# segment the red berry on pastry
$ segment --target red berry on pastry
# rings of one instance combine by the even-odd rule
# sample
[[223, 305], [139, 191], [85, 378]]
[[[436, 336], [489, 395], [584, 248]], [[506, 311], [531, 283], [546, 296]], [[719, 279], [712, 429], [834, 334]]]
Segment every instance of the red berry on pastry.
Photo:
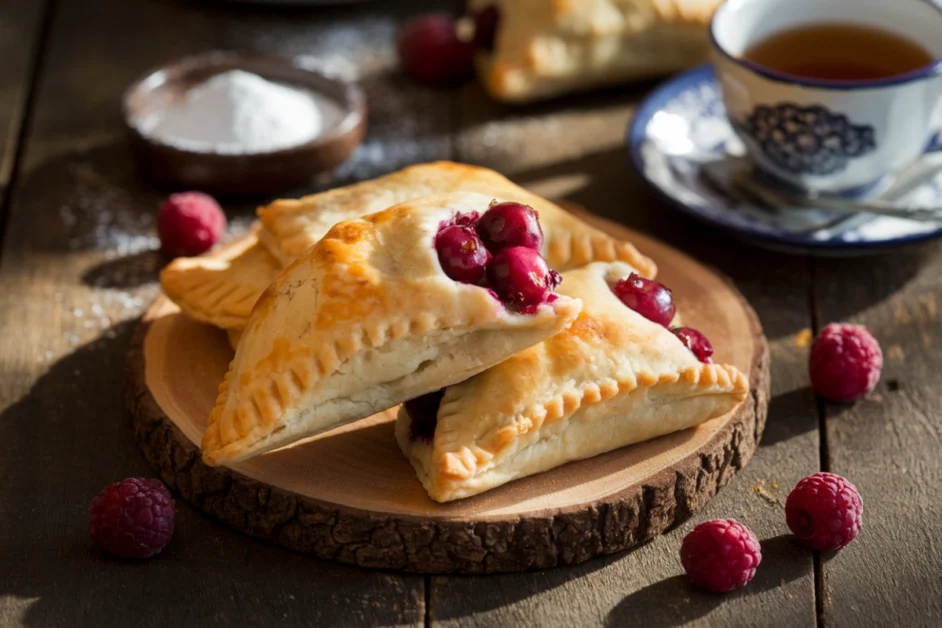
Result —
[[185, 192], [171, 195], [159, 208], [157, 220], [157, 228], [162, 251], [172, 257], [198, 255], [208, 250], [222, 238], [226, 229], [226, 217], [219, 205], [211, 196], [198, 192]]
[[620, 280], [613, 286], [613, 291], [623, 304], [648, 319], [668, 328], [676, 312], [676, 307], [673, 300], [671, 291], [662, 284], [652, 280], [646, 279], [635, 273], [631, 273], [628, 278]]
[[144, 478], [129, 478], [106, 487], [92, 502], [88, 530], [92, 541], [105, 551], [117, 557], [143, 559], [156, 555], [170, 542], [174, 529], [174, 502], [167, 488], [160, 481]]
[[698, 525], [684, 538], [680, 552], [682, 564], [691, 582], [696, 586], [705, 590], [718, 593], [727, 592], [741, 587], [751, 581], [762, 558], [760, 545], [754, 533], [735, 519], [707, 521]]
[[510, 247], [497, 252], [488, 267], [487, 275], [491, 285], [500, 297], [503, 303], [513, 310], [523, 313], [533, 313], [540, 304], [548, 302], [553, 292], [562, 280], [559, 273], [549, 268], [546, 262], [537, 250], [525, 247]]
[[470, 227], [474, 228], [480, 220], [479, 212], [473, 211], [465, 213], [461, 212], [457, 213], [452, 223], [461, 226]]
[[494, 252], [504, 248], [517, 247], [527, 247], [538, 251], [543, 244], [543, 234], [539, 221], [538, 213], [530, 206], [515, 202], [504, 202], [494, 204], [484, 213], [477, 225], [478, 232], [488, 249]]
[[457, 36], [455, 20], [447, 14], [436, 13], [418, 17], [407, 22], [398, 33], [397, 48], [401, 65], [408, 75], [418, 82], [434, 85], [444, 85], [456, 83], [470, 74], [473, 68], [474, 45], [473, 41], [463, 41]]
[[405, 402], [404, 407], [410, 418], [410, 436], [414, 440], [432, 441], [437, 423], [438, 411], [446, 389], [442, 389]]
[[879, 380], [882, 371], [883, 359], [882, 351], [878, 342], [864, 326], [841, 324], [829, 324], [816, 338], [811, 349], [809, 364], [809, 373], [812, 385], [818, 395], [836, 402], [848, 402], [864, 396], [872, 392]]
[[500, 14], [497, 6], [491, 5], [479, 11], [473, 15], [475, 29], [474, 34], [474, 43], [476, 48], [488, 51], [492, 51], [494, 47], [497, 29], [500, 19]]
[[831, 473], [819, 472], [805, 478], [800, 481], [788, 496], [785, 507], [787, 525], [803, 545], [813, 550], [838, 550], [850, 543], [860, 532], [862, 520], [862, 500], [856, 487], [843, 477]]
[[453, 225], [444, 228], [438, 233], [435, 242], [439, 260], [444, 271], [451, 279], [462, 283], [479, 284], [486, 277], [486, 268], [491, 258], [490, 254], [472, 227]]
[[693, 328], [685, 327], [680, 328], [675, 328], [671, 330], [695, 356], [700, 361], [704, 363], [712, 363], [711, 357], [714, 351], [711, 342], [701, 333]]

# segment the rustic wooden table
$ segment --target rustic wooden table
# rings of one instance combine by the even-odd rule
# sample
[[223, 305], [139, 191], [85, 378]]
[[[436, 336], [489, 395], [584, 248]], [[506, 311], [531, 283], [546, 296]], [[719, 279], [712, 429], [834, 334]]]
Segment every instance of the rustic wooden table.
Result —
[[[936, 379], [942, 331], [936, 296], [942, 296], [941, 249], [933, 244], [865, 259], [823, 260], [784, 256], [752, 248], [682, 217], [647, 192], [627, 164], [622, 138], [635, 106], [650, 84], [519, 109], [504, 108], [489, 101], [475, 84], [443, 92], [412, 85], [396, 73], [392, 42], [396, 24], [409, 14], [432, 7], [456, 11], [459, 1], [387, 2], [323, 10], [266, 10], [167, 0], [0, 0], [0, 332], [0, 625], [463, 625], [830, 626], [939, 626], [942, 619], [942, 391]], [[181, 55], [212, 48], [239, 48], [319, 56], [327, 67], [362, 80], [371, 104], [370, 136], [352, 161], [313, 189], [377, 175], [411, 163], [443, 157], [491, 166], [545, 195], [571, 200], [682, 248], [727, 272], [756, 307], [772, 344], [773, 398], [763, 444], [751, 463], [707, 507], [679, 529], [631, 553], [545, 572], [485, 577], [428, 577], [362, 570], [318, 561], [243, 537], [180, 504], [175, 539], [159, 559], [131, 564], [103, 557], [89, 545], [86, 533], [88, 503], [103, 485], [127, 476], [152, 474], [132, 442], [122, 403], [123, 363], [135, 318], [158, 291], [153, 216], [162, 193], [137, 177], [122, 135], [118, 102], [123, 88], [146, 69]], [[883, 379], [873, 396], [851, 407], [819, 406], [809, 388], [805, 370], [809, 333], [836, 319], [868, 324], [882, 343], [886, 357]], [[792, 544], [783, 517], [784, 498], [798, 479], [820, 469], [843, 473], [859, 486], [866, 504], [863, 535], [851, 546], [833, 557], [805, 551]], [[691, 589], [683, 578], [677, 552], [684, 533], [700, 520], [731, 516], [746, 522], [762, 540], [764, 560], [754, 582], [738, 593], [714, 597]], [[236, 226], [250, 222], [253, 206], [228, 204]]]

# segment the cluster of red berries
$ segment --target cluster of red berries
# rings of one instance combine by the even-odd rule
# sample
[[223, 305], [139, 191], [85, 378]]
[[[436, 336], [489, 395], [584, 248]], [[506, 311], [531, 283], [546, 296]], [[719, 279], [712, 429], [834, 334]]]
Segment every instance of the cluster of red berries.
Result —
[[636, 273], [631, 273], [627, 278], [619, 280], [611, 287], [614, 293], [624, 305], [651, 321], [664, 327], [669, 328], [694, 355], [701, 362], [710, 364], [714, 350], [712, 345], [705, 335], [695, 329], [688, 327], [669, 327], [676, 313], [676, 309], [671, 290], [661, 283], [642, 277]]
[[[802, 479], [788, 496], [785, 508], [787, 525], [800, 542], [810, 549], [831, 551], [843, 548], [857, 536], [861, 528], [862, 500], [854, 484], [839, 475], [823, 472]], [[869, 394], [879, 381], [883, 362], [882, 352], [876, 339], [862, 325], [832, 324], [823, 329], [812, 345], [809, 362], [809, 374], [813, 388], [821, 397], [838, 402], [848, 402]], [[684, 539], [681, 550], [681, 561], [691, 581], [697, 586], [713, 592], [725, 592], [742, 586], [752, 579], [761, 560], [761, 550], [755, 535], [744, 525], [734, 520], [715, 520], [700, 524]]]
[[[862, 500], [855, 486], [844, 478], [836, 474], [821, 472], [802, 479], [790, 493], [786, 502], [786, 523], [800, 543], [812, 550], [838, 550], [850, 543], [858, 534], [861, 528]], [[753, 579], [762, 558], [760, 545], [754, 533], [740, 522], [730, 519], [708, 521], [700, 524], [684, 538], [680, 552], [681, 562], [691, 582], [696, 586], [712, 592], [726, 592], [743, 586]]]
[[540, 252], [543, 241], [543, 234], [536, 211], [530, 206], [515, 202], [494, 202], [481, 217], [475, 212], [457, 215], [453, 220], [441, 225], [434, 244], [444, 273], [456, 281], [491, 288], [508, 308], [521, 313], [534, 313], [539, 305], [554, 299], [553, 292], [561, 282], [561, 276], [549, 267]]

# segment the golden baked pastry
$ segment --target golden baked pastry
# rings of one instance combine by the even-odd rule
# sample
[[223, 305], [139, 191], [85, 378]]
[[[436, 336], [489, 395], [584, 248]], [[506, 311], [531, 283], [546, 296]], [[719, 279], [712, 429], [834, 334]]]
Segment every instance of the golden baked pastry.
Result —
[[280, 262], [257, 241], [257, 228], [251, 231], [245, 238], [205, 256], [175, 259], [161, 272], [160, 281], [164, 292], [190, 318], [226, 329], [241, 329], [245, 327], [255, 303], [281, 268]]
[[431, 395], [403, 404], [396, 425], [396, 438], [431, 498], [443, 502], [475, 495], [516, 479], [692, 426], [729, 412], [748, 395], [748, 381], [735, 367], [700, 362], [676, 335], [625, 306], [610, 287], [633, 270], [622, 263], [596, 263], [564, 274], [559, 293], [583, 301], [583, 311], [566, 330], [457, 385], [446, 387], [442, 398]]
[[599, 86], [670, 73], [706, 61], [708, 54], [708, 23], [721, 0], [469, 0], [468, 7], [472, 14], [496, 7], [498, 18], [491, 51], [478, 52], [478, 73], [485, 87], [494, 98], [509, 102], [532, 101]]
[[[439, 162], [413, 166], [386, 176], [294, 200], [280, 200], [258, 210], [263, 226], [258, 235], [265, 247], [257, 246], [255, 241], [245, 243], [243, 249], [210, 257], [182, 258], [172, 262], [160, 277], [164, 291], [188, 316], [223, 328], [239, 330], [247, 326], [252, 307], [283, 264], [287, 265], [320, 240], [334, 224], [383, 210], [397, 203], [435, 193], [454, 192], [475, 192], [528, 204], [538, 210], [544, 235], [543, 255], [552, 268], [564, 270], [596, 261], [620, 260], [631, 264], [647, 277], [653, 277], [656, 271], [655, 264], [629, 243], [617, 240], [587, 224], [548, 201], [523, 189], [492, 170], [449, 162]], [[277, 261], [266, 252], [266, 248], [277, 256]]]
[[440, 231], [468, 215], [486, 210], [493, 197], [465, 193], [437, 195], [403, 203], [379, 213], [338, 224], [314, 247], [278, 275], [257, 304], [239, 344], [202, 439], [204, 461], [214, 465], [238, 461], [395, 406], [408, 399], [460, 382], [547, 338], [568, 326], [582, 308], [579, 300], [549, 292], [527, 313], [516, 313], [498, 299], [494, 290], [451, 279], [442, 268], [435, 245]]
[[274, 254], [285, 262], [289, 262], [317, 242], [334, 223], [351, 218], [376, 212], [401, 202], [431, 194], [449, 192], [474, 192], [530, 205], [538, 211], [545, 239], [541, 252], [550, 266], [561, 271], [581, 266], [594, 261], [623, 261], [632, 265], [645, 277], [653, 277], [657, 271], [653, 261], [639, 253], [631, 243], [619, 241], [580, 220], [554, 204], [518, 186], [493, 170], [450, 162], [437, 162], [413, 166], [380, 178], [294, 200], [280, 200], [258, 210], [266, 232], [262, 237]]

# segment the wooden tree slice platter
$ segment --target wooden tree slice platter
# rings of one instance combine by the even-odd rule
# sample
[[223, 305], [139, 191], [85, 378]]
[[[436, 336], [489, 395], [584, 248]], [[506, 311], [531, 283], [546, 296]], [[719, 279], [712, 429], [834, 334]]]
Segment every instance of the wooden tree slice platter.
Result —
[[432, 573], [481, 573], [515, 571], [575, 563], [642, 544], [687, 518], [705, 504], [752, 457], [764, 427], [769, 389], [768, 347], [753, 309], [727, 280], [674, 249], [611, 222], [582, 213], [586, 219], [616, 237], [632, 241], [659, 264], [659, 279], [672, 288], [685, 324], [701, 329], [716, 347], [716, 361], [734, 364], [750, 377], [752, 394], [733, 412], [686, 431], [663, 437], [514, 482], [479, 496], [443, 505], [430, 500], [394, 440], [392, 410], [229, 468], [211, 468], [201, 462], [198, 443], [233, 352], [223, 331], [186, 319], [171, 302], [162, 296], [148, 309], [135, 336], [127, 365], [126, 395], [135, 437], [148, 460], [185, 501], [236, 529], [301, 552], [362, 566]]

